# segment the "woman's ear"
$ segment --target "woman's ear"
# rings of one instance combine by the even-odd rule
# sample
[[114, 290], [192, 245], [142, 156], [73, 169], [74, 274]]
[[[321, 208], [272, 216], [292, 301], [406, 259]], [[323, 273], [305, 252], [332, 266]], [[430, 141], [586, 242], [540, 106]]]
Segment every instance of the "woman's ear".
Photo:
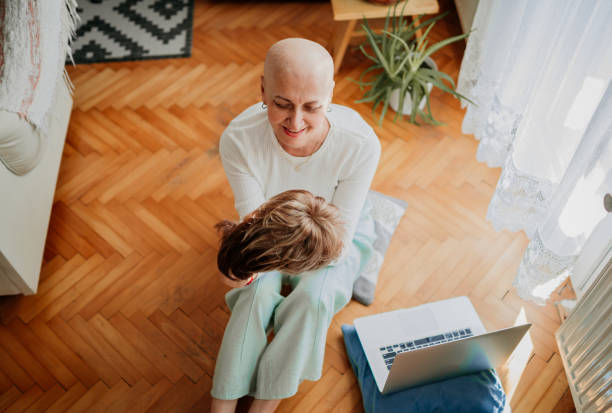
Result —
[[260, 79], [260, 86], [262, 102], [267, 105], [269, 104], [266, 101], [265, 91], [264, 86], [264, 76], [262, 75]]
[[333, 91], [335, 86], [335, 81], [332, 80], [329, 92], [329, 98], [327, 102], [327, 107], [329, 107], [329, 106], [332, 102], [333, 95]]

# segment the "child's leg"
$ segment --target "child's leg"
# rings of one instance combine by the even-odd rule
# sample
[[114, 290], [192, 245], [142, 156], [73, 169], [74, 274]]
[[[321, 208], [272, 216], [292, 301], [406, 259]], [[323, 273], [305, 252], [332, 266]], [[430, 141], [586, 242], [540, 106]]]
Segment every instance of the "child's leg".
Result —
[[259, 399], [277, 399], [289, 397], [296, 393], [300, 382], [305, 379], [318, 380], [321, 374], [327, 333], [333, 315], [348, 303], [352, 295], [352, 289], [355, 280], [371, 256], [373, 249], [372, 245], [375, 239], [374, 226], [370, 216], [366, 214], [361, 220], [354, 240], [345, 258], [335, 266], [329, 266], [323, 269], [302, 274], [293, 292], [278, 305], [274, 318], [275, 337], [265, 350], [258, 367], [257, 378], [257, 386], [255, 397]]
[[257, 366], [259, 359], [267, 344], [267, 336], [266, 331], [269, 326], [274, 311], [283, 298], [280, 294], [281, 284], [281, 274], [277, 272], [271, 272], [261, 276], [251, 285], [231, 290], [226, 295], [226, 301], [232, 312], [230, 319], [226, 327], [221, 347], [216, 362], [211, 394], [214, 398], [226, 400], [236, 399], [254, 391]]

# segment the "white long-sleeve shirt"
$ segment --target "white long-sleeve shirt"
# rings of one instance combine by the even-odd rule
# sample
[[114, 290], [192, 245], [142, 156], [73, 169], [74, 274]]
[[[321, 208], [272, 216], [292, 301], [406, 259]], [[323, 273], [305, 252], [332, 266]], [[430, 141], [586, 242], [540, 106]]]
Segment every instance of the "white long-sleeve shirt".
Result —
[[290, 189], [304, 189], [334, 204], [339, 210], [346, 229], [344, 245], [348, 245], [351, 241], [380, 157], [381, 147], [376, 134], [357, 112], [344, 106], [331, 104], [332, 111], [326, 114], [330, 124], [328, 135], [319, 149], [309, 157], [298, 157], [288, 154], [279, 144], [269, 123], [266, 112], [259, 104], [255, 104], [233, 119], [220, 138], [220, 152], [223, 166], [234, 195], [236, 208], [241, 218], [257, 208], [273, 196]]

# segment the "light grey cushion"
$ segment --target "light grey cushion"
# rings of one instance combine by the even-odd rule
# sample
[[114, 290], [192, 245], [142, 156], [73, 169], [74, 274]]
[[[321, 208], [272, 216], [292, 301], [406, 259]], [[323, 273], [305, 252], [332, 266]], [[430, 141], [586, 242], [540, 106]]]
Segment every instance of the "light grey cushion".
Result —
[[408, 202], [385, 195], [371, 190], [368, 195], [368, 200], [372, 205], [372, 214], [374, 221], [377, 238], [374, 244], [374, 254], [365, 268], [356, 281], [353, 288], [353, 298], [364, 305], [370, 305], [374, 299], [376, 286], [380, 269], [381, 269], [386, 251], [395, 230], [405, 212]]

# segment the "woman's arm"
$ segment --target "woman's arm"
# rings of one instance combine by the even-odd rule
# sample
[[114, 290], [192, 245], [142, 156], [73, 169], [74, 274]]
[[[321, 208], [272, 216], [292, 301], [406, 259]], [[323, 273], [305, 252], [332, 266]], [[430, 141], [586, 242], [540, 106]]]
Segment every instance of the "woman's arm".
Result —
[[346, 247], [353, 239], [356, 228], [358, 222], [380, 158], [381, 148], [378, 138], [374, 136], [374, 139], [369, 139], [362, 149], [357, 155], [347, 175], [341, 178], [338, 184], [331, 202], [339, 209], [346, 226], [346, 231], [344, 241]]
[[221, 136], [219, 150], [224, 170], [230, 184], [234, 197], [235, 207], [239, 214], [240, 219], [260, 206], [265, 200], [262, 188], [260, 184], [250, 170], [246, 159], [246, 155], [233, 135], [232, 131], [228, 128]]

